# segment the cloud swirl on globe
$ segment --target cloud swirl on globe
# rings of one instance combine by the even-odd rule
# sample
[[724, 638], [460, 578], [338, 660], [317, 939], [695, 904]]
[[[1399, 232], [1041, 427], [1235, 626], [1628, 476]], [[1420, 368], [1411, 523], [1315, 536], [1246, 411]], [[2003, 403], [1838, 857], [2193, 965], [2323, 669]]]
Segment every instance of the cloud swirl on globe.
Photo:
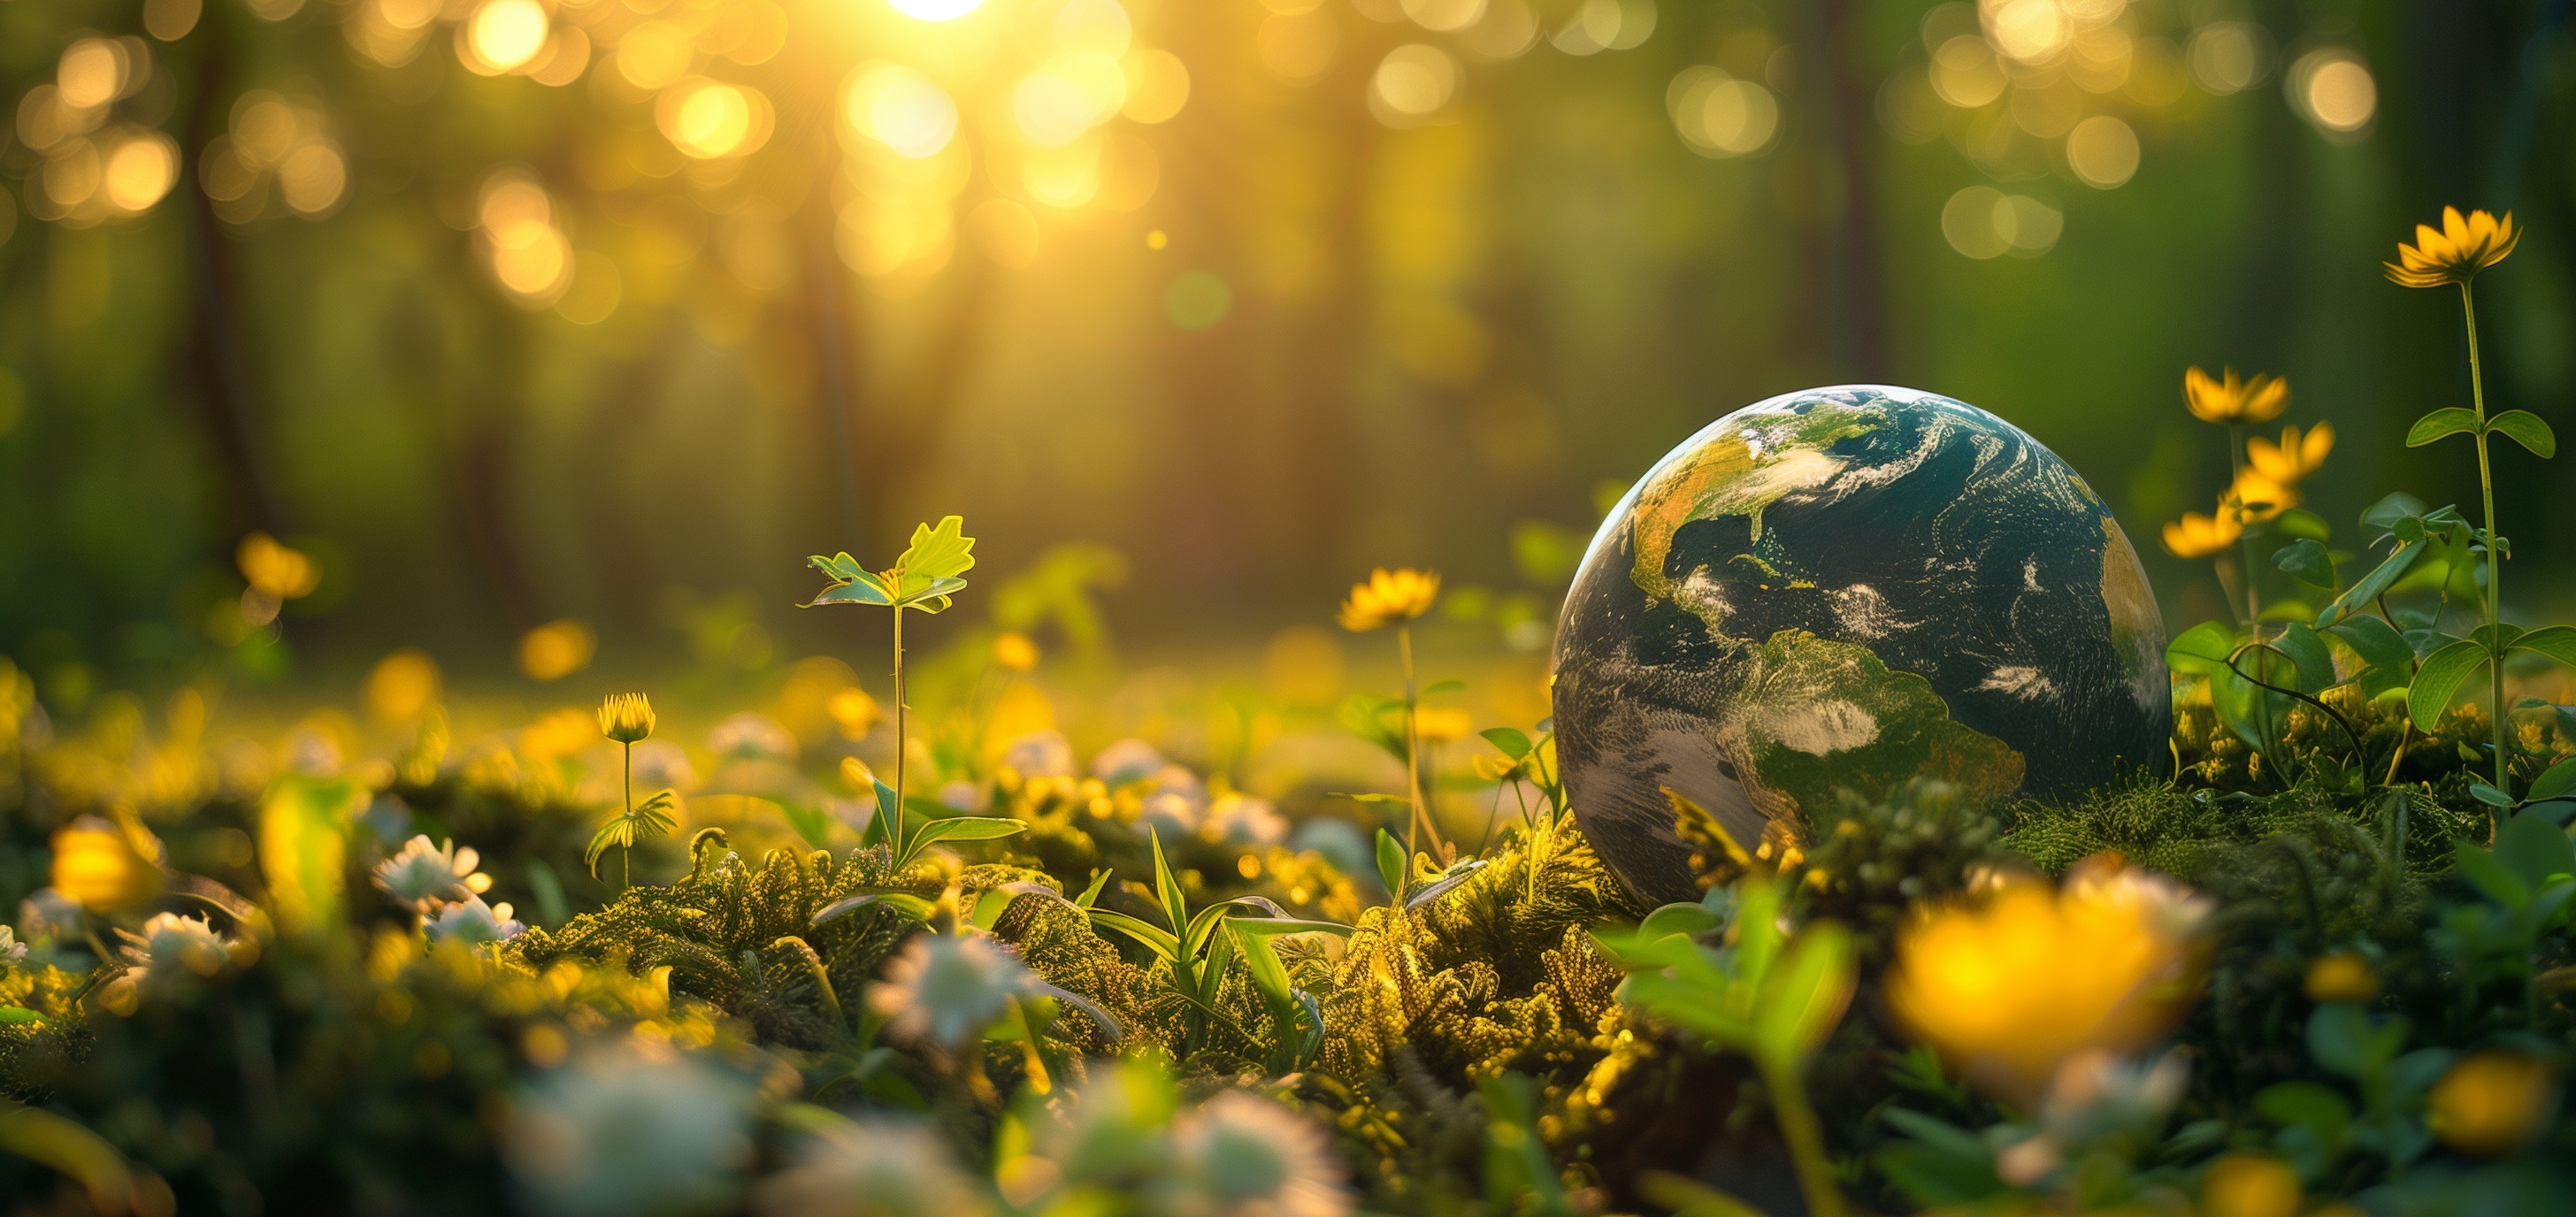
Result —
[[1873, 798], [1916, 776], [1941, 777], [1987, 795], [2080, 791], [2131, 767], [2166, 767], [2171, 710], [2161, 619], [2137, 555], [2102, 502], [2066, 462], [2008, 422], [1964, 402], [1901, 387], [1843, 386], [1781, 395], [1721, 418], [1664, 457], [1613, 510], [1592, 542], [1562, 611], [1555, 653], [1554, 719], [1564, 779], [1580, 826], [1614, 872], [1648, 903], [1696, 898], [1667, 789], [1703, 806], [1748, 848], [1775, 822], [1796, 838], [1839, 786]]

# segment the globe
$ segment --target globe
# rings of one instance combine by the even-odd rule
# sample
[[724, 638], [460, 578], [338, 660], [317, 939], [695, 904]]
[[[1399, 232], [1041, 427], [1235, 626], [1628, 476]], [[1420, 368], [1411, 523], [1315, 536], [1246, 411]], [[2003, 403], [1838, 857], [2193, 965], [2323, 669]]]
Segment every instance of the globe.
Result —
[[1689, 848], [1675, 828], [1676, 794], [1703, 809], [1747, 850], [1770, 838], [1800, 841], [1841, 790], [1878, 798], [1917, 776], [1945, 779], [1982, 796], [2080, 791], [2131, 767], [2164, 768], [2171, 711], [2161, 618], [2136, 553], [2101, 500], [2068, 464], [2012, 424], [1959, 400], [1895, 386], [1843, 386], [1784, 394], [1726, 415], [1665, 456], [1612, 510], [1588, 549], [1562, 611], [1554, 656], [1554, 721], [1563, 779], [1579, 825], [1612, 870], [1647, 903], [1696, 899]]

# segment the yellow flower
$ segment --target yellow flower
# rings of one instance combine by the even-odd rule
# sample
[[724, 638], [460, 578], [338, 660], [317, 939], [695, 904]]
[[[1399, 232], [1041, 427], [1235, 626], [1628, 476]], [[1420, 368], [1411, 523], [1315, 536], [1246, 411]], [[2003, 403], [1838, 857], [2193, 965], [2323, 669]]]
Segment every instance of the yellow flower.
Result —
[[587, 667], [595, 652], [596, 636], [584, 622], [568, 618], [541, 625], [524, 633], [518, 645], [518, 660], [521, 670], [532, 679], [547, 683]]
[[1347, 630], [1357, 632], [1419, 617], [1431, 608], [1438, 594], [1440, 578], [1437, 572], [1425, 572], [1404, 568], [1393, 571], [1378, 567], [1367, 582], [1354, 585], [1349, 596], [1340, 609], [1338, 621]]
[[2306, 996], [2313, 1002], [2368, 1002], [2378, 995], [2378, 981], [2370, 962], [2361, 955], [2347, 952], [2320, 956], [2312, 960], [2306, 973], [2304, 985]]
[[2133, 1054], [2163, 1039], [2197, 998], [2208, 948], [2202, 929], [2209, 903], [2167, 877], [2123, 866], [2113, 854], [2080, 863], [2059, 890], [2032, 876], [1999, 877], [1985, 890], [1961, 902], [1918, 907], [1898, 937], [1896, 961], [1885, 983], [1891, 1010], [1914, 1038], [1928, 1042], [1978, 1087], [2028, 1110], [2037, 1103], [2061, 1061], [2088, 1048]]
[[59, 893], [94, 913], [110, 913], [140, 908], [161, 891], [159, 870], [143, 857], [115, 823], [86, 815], [57, 831], [51, 839], [52, 864], [50, 882]]
[[880, 716], [878, 704], [865, 690], [856, 686], [849, 686], [836, 691], [826, 702], [826, 712], [845, 739], [856, 741], [864, 738]]
[[1025, 672], [1032, 671], [1039, 661], [1040, 654], [1035, 644], [1026, 634], [1016, 631], [1007, 631], [995, 638], [992, 648], [993, 662], [1007, 670]]
[[2288, 405], [2289, 389], [2286, 379], [2260, 374], [2244, 380], [2233, 368], [2223, 370], [2223, 379], [2214, 379], [2196, 365], [2187, 370], [2184, 385], [2187, 407], [2196, 418], [2222, 425], [2266, 423], [2279, 416]]
[[1450, 741], [1462, 738], [1473, 730], [1473, 718], [1466, 710], [1454, 708], [1418, 707], [1415, 713], [1415, 732], [1423, 741], [1436, 742]]
[[611, 740], [626, 744], [638, 742], [650, 736], [657, 725], [657, 717], [644, 693], [623, 693], [606, 696], [596, 713], [600, 733]]
[[239, 543], [236, 554], [237, 564], [246, 582], [261, 595], [280, 602], [310, 595], [319, 585], [320, 569], [308, 555], [281, 544], [264, 532], [252, 532]]
[[2242, 523], [2260, 523], [2268, 521], [2300, 503], [2300, 497], [2295, 489], [2249, 467], [2240, 471], [2235, 480], [2221, 498], [2219, 506], [2222, 512]]
[[2296, 425], [2285, 427], [2278, 443], [2259, 437], [2247, 441], [2247, 461], [2257, 473], [2282, 486], [2293, 486], [2318, 469], [2334, 446], [2335, 434], [2330, 423], [2320, 423], [2303, 434]]
[[406, 647], [389, 653], [372, 668], [365, 684], [365, 696], [370, 714], [380, 722], [390, 724], [406, 723], [419, 716], [438, 695], [440, 676], [436, 663], [427, 653], [417, 648]]
[[2300, 1177], [2284, 1161], [2266, 1154], [2230, 1153], [2213, 1162], [2202, 1179], [2200, 1213], [2205, 1217], [2298, 1217], [2305, 1201]]
[[2163, 525], [2163, 542], [2168, 551], [2180, 558], [2189, 559], [2207, 558], [2224, 551], [2242, 536], [2242, 525], [2234, 516], [2222, 512], [2216, 518], [2187, 511], [2181, 520]]
[[2490, 1050], [2473, 1053], [2460, 1060], [2435, 1084], [2430, 1095], [2429, 1125], [2434, 1133], [2450, 1148], [2474, 1156], [2499, 1157], [2521, 1148], [2545, 1125], [2556, 1107], [2556, 1080], [2551, 1065], [2539, 1057], [2516, 1051]]
[[2465, 219], [2456, 207], [2444, 208], [2442, 231], [2426, 225], [2417, 225], [2417, 244], [2398, 246], [2399, 263], [2383, 263], [2389, 280], [2407, 287], [2436, 287], [2468, 283], [2481, 271], [2501, 261], [2512, 252], [2520, 237], [2509, 210], [2501, 220], [2485, 210], [2473, 210]]

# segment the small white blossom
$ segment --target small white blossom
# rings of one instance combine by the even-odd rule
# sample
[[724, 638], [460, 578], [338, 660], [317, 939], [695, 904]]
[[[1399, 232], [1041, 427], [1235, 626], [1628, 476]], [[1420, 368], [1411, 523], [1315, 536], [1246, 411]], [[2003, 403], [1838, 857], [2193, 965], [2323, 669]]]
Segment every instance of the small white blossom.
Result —
[[0, 925], [0, 967], [12, 965], [24, 959], [28, 950], [27, 944], [17, 942], [11, 928], [5, 925]]
[[144, 983], [162, 983], [184, 974], [210, 976], [221, 970], [230, 960], [231, 941], [214, 930], [206, 919], [164, 912], [145, 921], [140, 934], [120, 929], [116, 932], [125, 940], [123, 952], [131, 966], [142, 973]]
[[739, 1174], [751, 1155], [750, 1124], [755, 1091], [745, 1080], [694, 1055], [664, 1047], [624, 1046], [583, 1052], [567, 1067], [544, 1071], [535, 1085], [518, 1095], [518, 1121], [502, 1148], [513, 1171], [540, 1202], [539, 1211], [566, 1217], [628, 1217], [635, 1214], [690, 1214], [730, 1207], [739, 1193]]
[[1288, 837], [1289, 823], [1269, 800], [1237, 793], [1221, 796], [1210, 805], [1202, 829], [1205, 833], [1229, 844], [1266, 846], [1279, 844]]
[[765, 1182], [758, 1191], [758, 1210], [768, 1217], [980, 1217], [992, 1207], [983, 1189], [957, 1166], [952, 1152], [930, 1130], [915, 1124], [876, 1120], [823, 1130], [804, 1146], [795, 1166]]
[[1140, 739], [1130, 738], [1115, 742], [1095, 755], [1092, 768], [1094, 776], [1113, 788], [1152, 776], [1167, 764], [1161, 754], [1151, 745]]
[[1226, 1091], [1175, 1122], [1172, 1133], [1175, 1162], [1171, 1211], [1178, 1217], [1348, 1217], [1354, 1205], [1342, 1165], [1322, 1127], [1277, 1102], [1241, 1091]]
[[432, 902], [458, 899], [490, 889], [491, 877], [476, 872], [480, 856], [470, 847], [458, 849], [452, 841], [446, 845], [434, 845], [426, 835], [416, 835], [396, 854], [379, 863], [371, 872], [375, 886], [416, 911], [426, 911]]
[[425, 919], [424, 929], [432, 942], [459, 941], [471, 946], [515, 938], [526, 930], [524, 924], [512, 918], [513, 906], [507, 902], [489, 906], [477, 895], [468, 897], [464, 902], [441, 905], [435, 915]]
[[928, 933], [915, 936], [900, 954], [886, 963], [884, 979], [868, 992], [871, 1005], [891, 1020], [886, 1030], [900, 1041], [928, 1041], [954, 1047], [977, 1035], [1007, 1012], [1014, 998], [1033, 992], [1040, 981], [1015, 955], [987, 934], [972, 931], [955, 935]]

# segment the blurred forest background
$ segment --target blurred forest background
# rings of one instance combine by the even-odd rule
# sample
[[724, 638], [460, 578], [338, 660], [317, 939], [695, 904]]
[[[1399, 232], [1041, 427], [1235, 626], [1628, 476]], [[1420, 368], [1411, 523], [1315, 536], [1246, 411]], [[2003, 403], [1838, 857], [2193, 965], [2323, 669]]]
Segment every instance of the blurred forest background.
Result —
[[[1118, 584], [1108, 612], [1130, 653], [1260, 640], [1326, 616], [1342, 588], [1373, 564], [1422, 564], [1484, 589], [1495, 640], [1535, 651], [1600, 501], [1699, 426], [1744, 403], [1811, 384], [1886, 380], [1965, 398], [2024, 426], [2086, 473], [2140, 544], [2175, 628], [2222, 612], [2207, 569], [2156, 552], [2157, 526], [2219, 489], [2225, 438], [2180, 409], [2185, 365], [2287, 374], [2297, 423], [2332, 420], [2343, 439], [2310, 501], [2341, 528], [2388, 488], [2474, 501], [2473, 471], [2456, 450], [2404, 451], [2405, 422], [2466, 395], [2455, 300], [2384, 283], [2378, 262], [2444, 203], [2514, 211], [2531, 238], [2481, 285], [2496, 402], [2576, 427], [2576, 53], [2567, 0], [875, 0], [871, 0], [0, 0], [0, 641], [61, 713], [103, 687], [161, 688], [228, 664], [269, 680], [346, 680], [396, 645], [508, 681], [525, 631], [561, 619], [588, 623], [603, 667], [645, 671], [686, 658], [756, 670], [812, 649], [857, 647], [849, 621], [789, 609], [819, 586], [803, 556], [844, 549], [883, 564], [916, 521], [962, 512], [990, 577], [1029, 572], [1051, 551], [1058, 586]], [[2542, 465], [2510, 447], [2498, 457], [2522, 597], [2562, 595], [2576, 550]], [[268, 532], [319, 562], [277, 635], [244, 618], [238, 544]]]

